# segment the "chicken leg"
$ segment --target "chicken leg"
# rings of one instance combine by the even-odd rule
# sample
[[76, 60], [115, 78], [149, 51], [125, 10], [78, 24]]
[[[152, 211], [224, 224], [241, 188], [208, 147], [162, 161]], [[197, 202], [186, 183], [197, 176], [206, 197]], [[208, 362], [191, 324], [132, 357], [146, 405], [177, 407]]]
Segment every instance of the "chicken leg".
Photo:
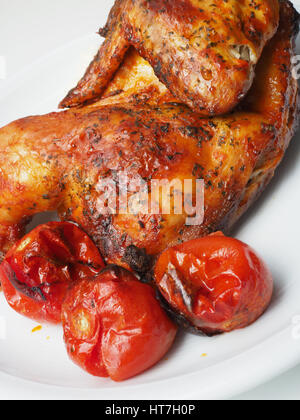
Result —
[[[172, 102], [171, 96], [155, 76], [152, 67], [134, 52], [128, 52], [124, 68], [120, 68], [112, 82], [112, 90], [121, 86], [122, 93], [106, 92], [107, 97], [89, 106], [41, 116], [30, 117], [13, 122], [0, 130], [0, 250], [3, 255], [20, 236], [30, 217], [40, 212], [57, 210], [61, 219], [75, 222], [93, 238], [107, 262], [119, 264], [142, 272], [149, 267], [149, 259], [168, 247], [190, 239], [200, 237], [218, 229], [228, 230], [261, 193], [272, 178], [295, 132], [299, 118], [298, 85], [291, 72], [291, 59], [294, 53], [294, 42], [298, 27], [298, 15], [289, 2], [281, 2], [281, 22], [278, 32], [266, 48], [257, 69], [256, 80], [248, 96], [236, 111], [226, 116], [210, 118], [202, 118], [185, 105]], [[103, 179], [117, 180], [119, 173], [128, 173], [129, 180], [143, 179], [149, 186], [152, 179], [162, 180], [204, 179], [205, 185], [205, 207], [204, 222], [199, 226], [186, 226], [186, 214], [145, 214], [137, 204], [134, 212], [107, 214], [100, 205], [100, 186]], [[132, 203], [141, 203], [143, 196], [134, 196], [137, 192], [131, 191]], [[127, 80], [134, 68], [133, 81]]]

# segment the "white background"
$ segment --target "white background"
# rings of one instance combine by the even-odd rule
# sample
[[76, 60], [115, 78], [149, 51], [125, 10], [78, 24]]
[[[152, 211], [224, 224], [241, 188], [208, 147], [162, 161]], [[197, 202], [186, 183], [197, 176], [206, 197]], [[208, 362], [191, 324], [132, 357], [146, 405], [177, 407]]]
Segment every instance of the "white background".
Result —
[[[32, 0], [0, 0], [0, 56], [6, 57], [7, 77], [10, 78], [44, 55], [65, 44], [92, 32], [96, 32], [99, 27], [105, 23], [101, 17], [101, 11], [103, 7], [112, 4], [111, 0]], [[238, 398], [249, 399], [300, 399], [300, 366], [281, 377]], [[0, 88], [6, 81], [0, 80]]]

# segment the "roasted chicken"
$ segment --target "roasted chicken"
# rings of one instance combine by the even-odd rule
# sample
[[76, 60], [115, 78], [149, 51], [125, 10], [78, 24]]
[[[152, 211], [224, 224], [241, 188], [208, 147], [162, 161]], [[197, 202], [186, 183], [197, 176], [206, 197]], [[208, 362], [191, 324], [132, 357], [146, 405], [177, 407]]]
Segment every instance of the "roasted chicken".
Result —
[[[76, 222], [93, 238], [107, 262], [119, 264], [141, 273], [149, 268], [152, 258], [168, 247], [219, 229], [227, 231], [258, 197], [272, 178], [295, 132], [299, 118], [298, 85], [291, 72], [291, 59], [294, 53], [294, 43], [298, 28], [298, 15], [289, 1], [281, 1], [280, 6], [280, 26], [274, 38], [268, 44], [257, 67], [255, 81], [248, 95], [234, 112], [224, 116], [204, 118], [187, 106], [178, 102], [155, 75], [152, 67], [132, 49], [128, 51], [124, 62], [109, 85], [103, 87], [103, 97], [94, 104], [48, 115], [25, 118], [12, 123], [0, 130], [0, 182], [1, 187], [0, 210], [0, 249], [3, 255], [24, 232], [25, 226], [32, 216], [40, 212], [57, 210], [61, 219]], [[131, 192], [130, 198], [134, 211], [126, 214], [106, 214], [101, 205], [101, 182], [107, 178], [117, 180], [121, 172], [127, 172], [129, 181], [142, 179], [148, 186], [153, 179], [162, 180], [204, 179], [205, 183], [205, 218], [201, 226], [186, 226], [186, 214], [147, 214], [141, 211], [140, 204], [145, 198], [145, 192]], [[224, 2], [229, 7], [232, 1]], [[271, 2], [257, 2], [264, 5]]]
[[213, 2], [205, 0], [116, 0], [107, 24], [100, 32], [106, 39], [84, 77], [62, 102], [60, 107], [71, 107], [99, 97], [120, 65], [129, 46], [134, 46], [142, 57], [150, 63], [159, 79], [179, 101], [206, 115], [221, 114], [229, 111], [245, 96], [252, 84], [255, 72], [255, 67], [266, 43], [276, 32], [279, 19], [279, 0], [217, 0]]

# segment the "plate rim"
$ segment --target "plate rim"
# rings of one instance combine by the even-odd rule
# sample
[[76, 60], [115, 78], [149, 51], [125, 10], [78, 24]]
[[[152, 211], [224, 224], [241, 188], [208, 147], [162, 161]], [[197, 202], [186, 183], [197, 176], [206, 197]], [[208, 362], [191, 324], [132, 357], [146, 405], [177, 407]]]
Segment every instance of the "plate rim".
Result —
[[[194, 373], [180, 375], [175, 378], [163, 379], [144, 384], [129, 385], [124, 387], [98, 388], [72, 388], [45, 384], [25, 379], [0, 371], [0, 386], [1, 392], [0, 399], [22, 399], [26, 398], [51, 399], [57, 398], [62, 399], [99, 399], [111, 400], [122, 399], [127, 400], [134, 399], [141, 400], [145, 399], [145, 395], [150, 395], [152, 399], [162, 400], [160, 399], [178, 400], [180, 394], [184, 394], [182, 399], [228, 399], [248, 391], [274, 378], [297, 365], [300, 361], [300, 340], [292, 339], [292, 324], [259, 343], [237, 355]], [[36, 69], [48, 59], [78, 43], [95, 36], [91, 34], [87, 34], [52, 50], [25, 67], [10, 78], [8, 78], [0, 89], [0, 94], [8, 94], [16, 81], [23, 76], [29, 73], [32, 68]], [[257, 373], [257, 364], [267, 361], [265, 355], [272, 353], [272, 367], [265, 365], [261, 372]], [[195, 389], [195, 384], [198, 379], [201, 386], [207, 380], [207, 389], [201, 392]], [[223, 376], [231, 376], [232, 381], [228, 382], [227, 378], [220, 379], [216, 373], [220, 368]], [[179, 387], [181, 381], [185, 381], [184, 392]], [[213, 379], [220, 382], [213, 388]]]
[[[116, 387], [106, 388], [74, 388], [43, 384], [42, 383], [20, 378], [1, 371], [0, 376], [1, 399], [23, 399], [43, 399], [50, 400], [54, 399], [87, 400], [91, 399], [98, 400], [145, 400], [145, 395], [150, 400], [222, 400], [235, 397], [271, 380], [296, 366], [300, 359], [300, 340], [293, 339], [293, 327], [292, 325], [238, 355], [197, 372], [163, 380], [154, 381], [150, 383], [131, 385], [121, 388]], [[194, 387], [197, 382], [200, 387], [206, 385], [206, 390], [200, 392]], [[268, 361], [264, 355], [271, 353], [273, 357]], [[184, 393], [180, 387], [184, 380]], [[256, 369], [262, 364], [264, 365], [264, 369]], [[222, 378], [216, 371], [222, 371]]]

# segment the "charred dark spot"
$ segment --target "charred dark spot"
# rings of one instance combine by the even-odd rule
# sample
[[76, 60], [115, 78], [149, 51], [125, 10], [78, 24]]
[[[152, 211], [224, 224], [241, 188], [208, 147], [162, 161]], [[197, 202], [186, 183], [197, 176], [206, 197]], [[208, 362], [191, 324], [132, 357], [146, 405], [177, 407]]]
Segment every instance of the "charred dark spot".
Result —
[[24, 295], [38, 302], [46, 302], [47, 299], [43, 293], [42, 289], [43, 285], [41, 285], [38, 287], [31, 287], [26, 284], [19, 281], [16, 274], [12, 268], [10, 267], [8, 274], [8, 278], [13, 287], [18, 291]]
[[123, 262], [127, 263], [131, 269], [139, 274], [144, 275], [146, 272], [151, 270], [153, 261], [152, 257], [147, 254], [145, 249], [142, 249], [137, 247], [133, 245], [127, 247], [123, 258]]
[[161, 127], [161, 131], [164, 133], [168, 133], [170, 128], [170, 124], [166, 124], [162, 126]]
[[109, 27], [107, 26], [103, 27], [105, 28], [100, 28], [98, 32], [100, 36], [103, 36], [101, 37], [106, 38], [109, 32]]
[[167, 301], [163, 296], [157, 288], [157, 290], [156, 294], [159, 302], [170, 318], [172, 320], [179, 326], [184, 329], [188, 332], [195, 335], [202, 336], [209, 336], [194, 326], [191, 321], [190, 321], [182, 314], [171, 307]]
[[153, 278], [153, 274], [152, 270], [148, 272], [143, 274], [140, 278], [140, 282], [145, 284], [149, 284], [152, 285], [154, 281]]
[[144, 222], [140, 221], [138, 221], [138, 223], [141, 229], [145, 229], [145, 225]]

